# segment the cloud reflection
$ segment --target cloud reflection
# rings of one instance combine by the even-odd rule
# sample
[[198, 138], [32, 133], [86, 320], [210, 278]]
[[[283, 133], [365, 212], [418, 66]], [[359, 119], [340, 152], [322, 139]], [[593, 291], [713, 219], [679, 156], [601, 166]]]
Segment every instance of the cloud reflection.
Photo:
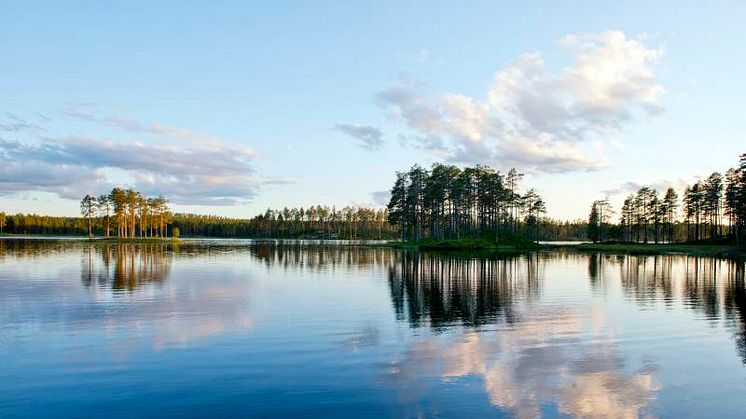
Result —
[[[651, 416], [651, 406], [661, 386], [655, 376], [658, 367], [652, 363], [634, 364], [625, 358], [615, 336], [615, 328], [602, 305], [574, 303], [561, 306], [538, 304], [543, 285], [541, 260], [535, 256], [499, 260], [480, 260], [428, 255], [416, 255], [403, 260], [401, 267], [391, 271], [389, 280], [396, 312], [406, 312], [410, 326], [421, 329], [424, 324], [433, 332], [411, 343], [409, 349], [387, 366], [386, 380], [397, 388], [403, 403], [417, 406], [427, 395], [427, 380], [437, 380], [446, 385], [454, 385], [464, 380], [478, 379], [489, 403], [518, 417], [542, 417], [547, 406], [553, 406], [561, 413], [573, 416], [594, 418]], [[422, 324], [423, 316], [429, 320]]]
[[[416, 382], [432, 375], [439, 376], [444, 383], [452, 383], [465, 378], [479, 377], [489, 402], [495, 407], [510, 411], [517, 417], [542, 417], [542, 406], [553, 404], [562, 413], [577, 417], [606, 418], [611, 417], [626, 418], [652, 415], [649, 409], [660, 387], [655, 377], [656, 365], [643, 365], [632, 371], [609, 334], [594, 332], [593, 320], [587, 320], [589, 315], [578, 309], [554, 314], [542, 312], [541, 317], [550, 316], [550, 322], [537, 319], [519, 323], [495, 332], [466, 329], [451, 335], [446, 341], [432, 337], [416, 342], [403, 359], [395, 361], [390, 372], [398, 386], [399, 391], [405, 393], [416, 387]], [[602, 310], [595, 310], [591, 317], [601, 315]]]

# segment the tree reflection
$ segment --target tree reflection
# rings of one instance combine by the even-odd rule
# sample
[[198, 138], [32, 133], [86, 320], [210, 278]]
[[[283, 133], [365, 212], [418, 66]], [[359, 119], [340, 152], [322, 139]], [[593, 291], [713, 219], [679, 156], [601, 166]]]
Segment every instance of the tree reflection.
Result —
[[621, 284], [626, 295], [634, 299], [639, 306], [645, 306], [662, 299], [668, 307], [673, 301], [673, 278], [672, 274], [673, 264], [678, 256], [622, 256], [615, 259], [619, 264]]
[[633, 300], [638, 307], [647, 308], [662, 300], [670, 310], [677, 300], [686, 308], [701, 313], [705, 320], [714, 322], [724, 320], [735, 329], [736, 348], [742, 361], [746, 365], [746, 289], [744, 285], [744, 262], [737, 260], [686, 255], [626, 256], [590, 255], [588, 261], [589, 277], [592, 284], [612, 280], [610, 272], [603, 272], [602, 266], [618, 264], [621, 282], [624, 293]]
[[724, 303], [725, 310], [729, 315], [729, 319], [735, 330], [735, 341], [737, 351], [741, 359], [742, 363], [746, 364], [746, 288], [744, 284], [745, 279], [744, 268], [744, 263], [732, 263], [727, 266], [728, 285], [725, 290]]
[[537, 254], [502, 259], [496, 258], [463, 258], [442, 254], [430, 254], [415, 252], [401, 252], [399, 263], [389, 267], [388, 279], [392, 303], [398, 319], [407, 320], [414, 328], [425, 322], [436, 328], [456, 323], [475, 325], [491, 323], [502, 317], [508, 322], [514, 322], [516, 317], [511, 304], [516, 299], [535, 299], [539, 293], [538, 264], [539, 258]]
[[172, 255], [169, 245], [160, 243], [148, 244], [121, 244], [89, 245], [83, 253], [81, 271], [81, 281], [86, 286], [93, 286], [106, 287], [115, 290], [126, 290], [131, 291], [145, 284], [155, 284], [164, 282], [170, 274]]
[[285, 270], [292, 269], [308, 271], [315, 271], [332, 270], [338, 268], [350, 268], [365, 269], [384, 268], [396, 263], [396, 254], [389, 249], [381, 248], [368, 248], [353, 246], [307, 244], [300, 241], [276, 241], [278, 242], [260, 243], [248, 247], [251, 254], [268, 268], [275, 268], [280, 267]]

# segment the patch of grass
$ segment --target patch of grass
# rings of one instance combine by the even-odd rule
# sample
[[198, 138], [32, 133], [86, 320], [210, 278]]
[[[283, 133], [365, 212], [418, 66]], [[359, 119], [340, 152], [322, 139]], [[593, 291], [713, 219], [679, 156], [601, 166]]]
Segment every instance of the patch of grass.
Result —
[[466, 252], [495, 252], [499, 253], [518, 252], [541, 249], [539, 245], [525, 238], [514, 236], [501, 237], [497, 240], [492, 236], [466, 236], [459, 239], [447, 239], [439, 240], [430, 238], [415, 242], [390, 242], [377, 247], [388, 247], [416, 251], [420, 250], [425, 251]]

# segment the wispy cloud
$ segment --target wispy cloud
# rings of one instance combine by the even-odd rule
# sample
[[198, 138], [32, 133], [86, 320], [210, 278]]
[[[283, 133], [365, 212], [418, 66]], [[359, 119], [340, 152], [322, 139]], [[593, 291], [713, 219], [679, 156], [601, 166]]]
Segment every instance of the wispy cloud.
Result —
[[67, 102], [61, 112], [71, 118], [83, 121], [96, 121], [95, 111], [96, 103], [88, 102]]
[[[40, 132], [47, 131], [44, 127], [38, 124], [30, 122], [13, 114], [5, 112], [4, 118], [0, 119], [0, 131], [10, 132], [33, 131]], [[39, 114], [40, 118], [43, 115]]]
[[149, 194], [166, 194], [176, 203], [193, 204], [197, 203], [223, 205], [253, 198], [256, 193], [257, 184], [253, 180], [254, 170], [251, 162], [253, 155], [227, 147], [200, 148], [196, 147], [182, 147], [71, 136], [59, 139], [50, 138], [34, 143], [0, 140], [0, 160], [2, 160], [0, 192], [9, 193], [27, 190], [45, 190], [59, 193], [61, 197], [74, 198], [83, 193], [104, 190], [112, 185], [105, 173], [110, 169], [117, 169], [129, 174], [133, 186]]
[[556, 73], [552, 73], [539, 53], [524, 53], [511, 65], [497, 72], [482, 98], [456, 93], [435, 94], [427, 84], [411, 79], [402, 79], [398, 85], [377, 93], [378, 103], [415, 132], [413, 143], [453, 162], [515, 165], [527, 170], [554, 172], [599, 169], [607, 164], [606, 156], [587, 142], [592, 139], [614, 137], [638, 114], [656, 115], [663, 111], [657, 101], [664, 90], [655, 79], [652, 66], [662, 55], [662, 50], [648, 47], [639, 39], [630, 39], [621, 31], [611, 31], [598, 34], [571, 35], [559, 40], [559, 48], [571, 56], [573, 64]]
[[144, 133], [177, 139], [190, 141], [207, 146], [214, 146], [223, 143], [220, 139], [195, 132], [187, 129], [170, 126], [156, 121], [150, 124], [145, 124], [124, 115], [119, 114], [105, 117], [102, 121], [112, 127], [135, 133]]
[[701, 177], [688, 177], [686, 178], [664, 179], [660, 179], [649, 181], [631, 181], [625, 182], [613, 188], [602, 191], [603, 194], [609, 196], [618, 196], [627, 195], [635, 192], [644, 187], [655, 189], [660, 193], [664, 193], [669, 187], [672, 188], [680, 194], [686, 186], [696, 183]]
[[368, 151], [375, 151], [380, 149], [384, 146], [383, 135], [380, 129], [375, 127], [357, 124], [338, 124], [332, 129], [343, 133], [351, 137], [357, 141], [358, 146]]
[[[147, 124], [123, 115], [100, 117], [94, 104], [68, 104], [64, 113], [77, 119], [134, 133], [153, 134], [149, 141], [100, 138], [77, 135], [70, 136], [36, 135], [22, 141], [0, 138], [0, 194], [5, 195], [29, 191], [53, 192], [64, 198], [78, 199], [81, 194], [103, 192], [118, 183], [136, 188], [147, 194], [164, 194], [174, 202], [182, 204], [229, 205], [252, 200], [262, 184], [277, 184], [282, 179], [271, 179], [269, 183], [261, 181], [254, 168], [253, 162], [255, 154], [251, 148], [230, 145], [219, 139], [189, 130], [158, 123]], [[15, 117], [19, 129], [26, 129], [26, 123]], [[177, 144], [163, 139], [179, 139]]]

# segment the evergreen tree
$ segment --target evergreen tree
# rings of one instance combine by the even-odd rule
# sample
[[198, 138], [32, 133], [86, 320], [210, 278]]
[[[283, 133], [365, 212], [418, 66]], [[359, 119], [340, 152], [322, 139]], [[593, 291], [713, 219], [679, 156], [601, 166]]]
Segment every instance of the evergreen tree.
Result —
[[90, 195], [85, 195], [82, 199], [80, 203], [80, 208], [81, 214], [87, 221], [88, 231], [88, 235], [91, 239], [93, 237], [92, 228], [92, 219], [95, 214], [94, 210], [96, 203], [95, 198]]
[[598, 243], [600, 240], [600, 218], [599, 211], [597, 203], [599, 201], [594, 201], [591, 206], [591, 210], [589, 215], [587, 227], [587, 235], [589, 239], [595, 243]]

